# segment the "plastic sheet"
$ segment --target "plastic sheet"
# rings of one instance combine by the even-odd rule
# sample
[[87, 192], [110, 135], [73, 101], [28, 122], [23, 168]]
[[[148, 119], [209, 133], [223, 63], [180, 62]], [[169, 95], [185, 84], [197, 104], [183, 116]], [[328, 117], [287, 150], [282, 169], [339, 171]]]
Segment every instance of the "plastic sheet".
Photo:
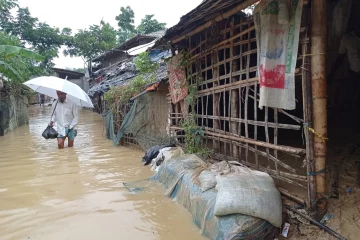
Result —
[[266, 221], [258, 218], [239, 214], [235, 214], [218, 217], [214, 216], [214, 209], [217, 193], [216, 189], [211, 189], [203, 193], [197, 180], [198, 175], [206, 168], [205, 163], [193, 155], [183, 155], [167, 161], [161, 165], [156, 175], [151, 179], [161, 183], [167, 190], [167, 195], [181, 204], [190, 212], [193, 218], [193, 222], [200, 228], [202, 234], [211, 239], [235, 239], [239, 240], [246, 239], [267, 239], [271, 240], [275, 239], [279, 232], [279, 230]]

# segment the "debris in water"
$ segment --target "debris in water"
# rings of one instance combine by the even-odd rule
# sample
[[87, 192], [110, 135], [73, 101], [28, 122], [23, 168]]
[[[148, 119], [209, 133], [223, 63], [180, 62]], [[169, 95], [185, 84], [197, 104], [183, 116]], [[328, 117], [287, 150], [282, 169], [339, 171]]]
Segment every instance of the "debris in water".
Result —
[[290, 224], [289, 223], [285, 223], [284, 226], [282, 233], [283, 238], [284, 237], [287, 237], [288, 235], [289, 230], [290, 226]]

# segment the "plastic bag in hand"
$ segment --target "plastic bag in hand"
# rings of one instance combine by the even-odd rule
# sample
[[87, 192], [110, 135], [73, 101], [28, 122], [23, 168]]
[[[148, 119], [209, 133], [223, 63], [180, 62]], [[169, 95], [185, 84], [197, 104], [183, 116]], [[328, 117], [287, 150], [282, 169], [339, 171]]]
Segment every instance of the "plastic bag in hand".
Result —
[[53, 127], [49, 126], [47, 126], [47, 127], [42, 134], [42, 136], [46, 139], [53, 139], [57, 138], [58, 134], [58, 133]]

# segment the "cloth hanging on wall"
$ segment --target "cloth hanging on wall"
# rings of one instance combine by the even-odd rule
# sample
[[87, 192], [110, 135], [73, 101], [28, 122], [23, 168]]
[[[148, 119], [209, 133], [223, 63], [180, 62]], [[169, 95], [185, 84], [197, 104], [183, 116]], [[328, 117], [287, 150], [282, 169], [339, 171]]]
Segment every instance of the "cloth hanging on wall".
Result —
[[182, 56], [181, 54], [178, 54], [171, 59], [168, 64], [169, 78], [169, 89], [171, 97], [172, 103], [175, 104], [184, 99], [188, 94], [188, 90], [186, 78], [186, 74], [184, 66], [181, 66], [181, 62]]
[[303, 4], [302, 0], [263, 0], [254, 8], [254, 16], [258, 50], [258, 71], [260, 86], [260, 94], [259, 107], [261, 110], [264, 106], [291, 110], [295, 109], [295, 72], [298, 50], [300, 28]]

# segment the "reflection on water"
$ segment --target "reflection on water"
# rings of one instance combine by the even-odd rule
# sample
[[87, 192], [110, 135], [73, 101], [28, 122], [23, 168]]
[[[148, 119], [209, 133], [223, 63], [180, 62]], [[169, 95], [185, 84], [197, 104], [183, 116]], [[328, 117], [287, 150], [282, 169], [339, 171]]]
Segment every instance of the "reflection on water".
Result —
[[85, 110], [81, 111], [81, 118], [78, 128], [79, 135], [76, 139], [74, 148], [57, 149], [56, 140], [44, 140], [41, 135], [50, 117], [50, 108], [30, 108], [31, 119], [28, 126], [23, 126], [8, 134], [4, 137], [0, 137], [0, 239], [88, 239], [133, 239], [203, 239], [199, 236], [197, 228], [192, 224], [191, 217], [186, 210], [166, 197], [162, 188], [154, 184], [149, 185], [144, 191], [138, 194], [132, 194], [124, 187], [122, 183], [148, 178], [153, 174], [147, 167], [141, 166], [140, 161], [142, 153], [121, 147], [113, 147], [111, 141], [106, 140], [102, 119], [96, 114]]

